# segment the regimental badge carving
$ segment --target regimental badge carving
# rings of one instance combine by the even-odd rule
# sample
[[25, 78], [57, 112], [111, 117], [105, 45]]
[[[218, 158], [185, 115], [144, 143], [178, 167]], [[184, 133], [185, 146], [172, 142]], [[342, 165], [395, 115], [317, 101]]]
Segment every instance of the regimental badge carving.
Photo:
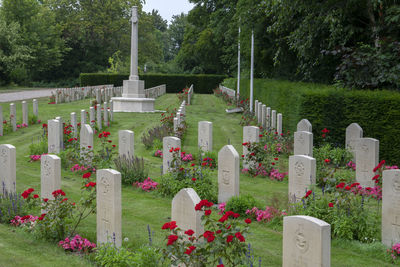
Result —
[[392, 188], [394, 192], [394, 193], [398, 194], [400, 191], [400, 175], [397, 173], [396, 173], [393, 179], [392, 184]]
[[47, 177], [51, 175], [51, 169], [50, 162], [47, 160], [46, 159], [43, 163], [43, 171], [45, 176]]
[[138, 21], [137, 10], [136, 8], [132, 8], [132, 18], [131, 16], [132, 23], [136, 24]]
[[304, 175], [305, 171], [304, 163], [300, 161], [297, 161], [295, 164], [294, 169], [297, 176], [300, 177]]
[[0, 153], [2, 159], [1, 159], [4, 164], [7, 163], [7, 157], [8, 159], [7, 154], [7, 149], [5, 148], [4, 147], [1, 151], [1, 155]]
[[304, 232], [303, 225], [300, 224], [298, 229], [296, 230], [294, 240], [296, 246], [301, 253], [306, 253], [309, 247], [309, 242]]
[[300, 144], [303, 145], [305, 144], [305, 139], [304, 134], [300, 134], [298, 137], [298, 139], [297, 139]]
[[108, 177], [102, 177], [100, 180], [100, 182], [103, 188], [102, 187], [102, 192], [103, 194], [107, 194], [110, 190], [110, 178]]
[[360, 148], [364, 153], [368, 153], [369, 152], [369, 148], [368, 147], [365, 143], [361, 143]]
[[222, 180], [225, 185], [229, 185], [230, 183], [230, 181], [229, 176], [230, 172], [226, 170], [222, 170]]

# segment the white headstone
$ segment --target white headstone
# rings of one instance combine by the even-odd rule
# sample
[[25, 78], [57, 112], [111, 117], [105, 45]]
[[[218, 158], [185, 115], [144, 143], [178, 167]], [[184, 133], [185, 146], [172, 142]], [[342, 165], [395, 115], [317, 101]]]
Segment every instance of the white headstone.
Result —
[[97, 210], [97, 244], [99, 245], [105, 243], [114, 243], [116, 247], [120, 247], [122, 244], [122, 218], [121, 195], [121, 175], [118, 171], [110, 169], [97, 170], [96, 174]]
[[[181, 141], [179, 138], [169, 136], [171, 137], [164, 137], [163, 140], [163, 174], [166, 174], [172, 166], [173, 156], [173, 152], [171, 152], [169, 151], [173, 148], [181, 148]], [[180, 150], [179, 154], [180, 156], [180, 152], [181, 152]]]
[[83, 124], [85, 125], [81, 125], [80, 138], [80, 148], [81, 154], [85, 154], [89, 151], [93, 150], [93, 131], [89, 124]]
[[103, 108], [104, 116], [103, 114], [104, 120], [104, 124], [106, 128], [108, 125], [108, 111], [107, 102], [104, 102]]
[[23, 118], [22, 123], [28, 125], [29, 121], [28, 123], [29, 118], [28, 111], [28, 103], [26, 101], [22, 101], [22, 112], [23, 116], [22, 116]]
[[258, 102], [257, 113], [258, 114], [257, 117], [257, 121], [260, 126], [262, 123], [262, 104], [263, 106], [262, 102]]
[[110, 100], [109, 104], [110, 102], [109, 114], [110, 112], [110, 121], [113, 122], [114, 121], [113, 118], [113, 100]]
[[206, 121], [201, 121], [199, 122], [198, 123], [198, 146], [201, 150], [205, 152], [208, 151], [212, 151], [213, 143], [213, 126], [212, 122]]
[[0, 145], [0, 194], [3, 194], [5, 192], [12, 193], [16, 193], [16, 148], [9, 144]]
[[266, 112], [266, 129], [270, 130], [271, 128], [271, 108], [269, 107], [267, 107]]
[[[249, 142], [254, 143], [258, 143], [259, 141], [260, 130], [259, 127], [253, 126], [244, 126], [243, 129], [243, 143], [247, 143]], [[245, 158], [248, 153], [248, 149], [246, 145], [243, 145], [243, 154]], [[243, 166], [244, 168], [248, 168], [249, 166], [249, 164], [243, 162]]]
[[102, 129], [102, 120], [101, 109], [101, 105], [99, 104], [96, 105], [97, 111], [97, 125], [100, 130]]
[[232, 145], [226, 145], [219, 151], [218, 156], [218, 203], [227, 202], [232, 196], [239, 196], [239, 173], [240, 169], [239, 154]]
[[56, 117], [56, 121], [57, 120], [60, 122], [59, 127], [59, 132], [60, 138], [59, 136], [60, 144], [60, 151], [64, 149], [63, 136], [64, 138], [64, 123], [62, 118], [60, 117]]
[[275, 133], [276, 129], [276, 110], [272, 110], [271, 113], [271, 123], [270, 127], [271, 131], [274, 131]]
[[14, 103], [11, 103], [10, 106], [10, 121], [12, 128], [14, 132], [17, 130], [16, 121], [16, 107]]
[[267, 105], [263, 104], [261, 110], [261, 124], [264, 130], [266, 129], [266, 106]]
[[361, 186], [366, 187], [373, 187], [375, 184], [372, 179], [375, 175], [375, 172], [372, 170], [378, 165], [379, 159], [379, 140], [371, 138], [360, 138], [356, 150], [356, 181], [360, 183]]
[[97, 104], [100, 104], [101, 102], [101, 93], [100, 89], [96, 89], [96, 100]]
[[302, 155], [313, 156], [313, 134], [310, 132], [303, 131], [299, 131], [294, 133], [294, 155]]
[[86, 111], [85, 110], [81, 110], [81, 125], [87, 124], [86, 117]]
[[397, 170], [387, 170], [383, 171], [382, 180], [383, 180], [382, 189], [382, 243], [387, 246], [390, 247], [397, 243], [400, 243], [400, 181], [400, 170], [396, 169]]
[[77, 125], [76, 113], [74, 112], [73, 112], [69, 115], [71, 115], [71, 122], [73, 134], [74, 137], [77, 137], [78, 128]]
[[129, 130], [120, 130], [119, 133], [119, 156], [122, 157], [130, 158], [134, 157], [134, 132]]
[[277, 115], [277, 130], [275, 130], [279, 133], [277, 134], [280, 135], [282, 134], [282, 115], [283, 114], [279, 113]]
[[3, 113], [3, 109], [1, 105], [0, 107], [0, 136], [3, 136], [4, 135], [3, 128], [3, 120], [4, 122]]
[[257, 118], [258, 115], [258, 102], [260, 101], [256, 100], [255, 99], [254, 106], [254, 113]]
[[58, 156], [54, 155], [42, 155], [41, 158], [41, 198], [55, 199], [51, 193], [56, 190], [61, 189], [61, 160]]
[[297, 125], [297, 131], [305, 131], [313, 133], [312, 132], [312, 124], [306, 119], [302, 119]]
[[35, 99], [33, 99], [33, 111], [34, 117], [35, 115], [37, 119], [38, 117], [38, 109], [39, 111], [38, 105], [38, 101]]
[[351, 123], [346, 129], [346, 137], [345, 141], [346, 147], [349, 151], [350, 150], [353, 155], [353, 159], [355, 159], [356, 149], [357, 146], [360, 138], [363, 138], [363, 129], [356, 123]]
[[310, 188], [310, 186], [316, 183], [316, 160], [311, 157], [303, 155], [295, 155], [289, 157], [289, 200], [292, 202], [296, 202], [300, 200], [306, 193]]
[[96, 118], [95, 113], [95, 109], [94, 107], [90, 107], [89, 120], [90, 118], [90, 125], [93, 127], [95, 124], [96, 119], [95, 116]]
[[177, 117], [174, 117], [173, 122], [174, 132], [175, 134], [178, 130], [179, 126], [179, 121]]
[[330, 267], [331, 229], [329, 224], [319, 219], [308, 216], [285, 216], [283, 222], [283, 267], [307, 266], [314, 267]]
[[179, 228], [180, 228], [184, 231], [191, 229], [196, 233], [193, 235], [198, 236], [204, 233], [204, 228], [201, 222], [201, 218], [204, 212], [195, 210], [195, 207], [201, 200], [195, 190], [191, 188], [184, 188], [179, 191], [175, 196], [172, 201], [171, 216], [171, 221], [175, 221]]
[[60, 144], [60, 121], [56, 120], [49, 120], [48, 123], [48, 153], [51, 154], [57, 154], [61, 151]]

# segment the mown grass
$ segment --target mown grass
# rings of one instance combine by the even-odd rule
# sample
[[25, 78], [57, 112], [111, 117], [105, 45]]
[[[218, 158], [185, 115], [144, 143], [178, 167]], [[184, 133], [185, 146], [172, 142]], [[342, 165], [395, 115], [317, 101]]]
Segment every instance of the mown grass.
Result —
[[[130, 186], [122, 186], [122, 224], [123, 236], [130, 240], [123, 244], [135, 249], [149, 242], [148, 226], [150, 227], [153, 244], [157, 246], [164, 246], [164, 234], [161, 230], [162, 224], [170, 218], [171, 199], [159, 196], [156, 192], [150, 193], [142, 192]], [[66, 254], [54, 244], [39, 240], [35, 240], [32, 235], [6, 225], [0, 225], [0, 266], [91, 266], [91, 263], [80, 257]], [[242, 151], [242, 128], [239, 124], [241, 114], [225, 114], [226, 104], [220, 99], [210, 95], [195, 95], [192, 106], [186, 106], [188, 129], [184, 137], [183, 150], [195, 154], [197, 153], [197, 121], [206, 120], [213, 122], [214, 151], [216, 152], [226, 144], [231, 143], [241, 155]], [[118, 143], [118, 130], [133, 130], [135, 134], [135, 154], [144, 157], [149, 170], [149, 176], [156, 181], [160, 178], [161, 159], [152, 156], [154, 151], [146, 150], [141, 141], [142, 134], [149, 128], [159, 123], [160, 113], [139, 114], [115, 113], [115, 122], [109, 129], [113, 142]], [[28, 163], [29, 145], [42, 131], [40, 125], [35, 125], [0, 138], [0, 143], [6, 143], [13, 144], [17, 149], [17, 190], [22, 191], [31, 186], [40, 192], [40, 162]], [[384, 257], [385, 248], [378, 243], [368, 244], [338, 240], [332, 240], [331, 258], [332, 266], [389, 266]], [[262, 266], [282, 266], [282, 226], [254, 223], [250, 226], [252, 234], [246, 240], [251, 243], [256, 257], [261, 257]], [[287, 196], [287, 180], [279, 182], [261, 178], [253, 178], [241, 173], [240, 178], [240, 193], [253, 195], [261, 202], [267, 204], [271, 202], [271, 197], [276, 196], [284, 201]], [[71, 112], [79, 114], [80, 110], [89, 108], [89, 100], [57, 105], [47, 105], [47, 99], [41, 99], [39, 103], [39, 117], [43, 122], [60, 115], [67, 121]], [[62, 175], [62, 187], [70, 199], [77, 199], [82, 177], [64, 169]], [[92, 241], [96, 241], [96, 218], [93, 214], [77, 229], [80, 235]], [[165, 110], [168, 106], [178, 107], [179, 102], [176, 96], [172, 94], [168, 94], [156, 99], [156, 110]], [[287, 167], [287, 159], [281, 157], [280, 162], [281, 171], [285, 171]], [[2, 104], [4, 112], [8, 113], [8, 104]], [[215, 170], [212, 174], [214, 180], [218, 178]], [[17, 110], [20, 115], [21, 106], [18, 102]]]

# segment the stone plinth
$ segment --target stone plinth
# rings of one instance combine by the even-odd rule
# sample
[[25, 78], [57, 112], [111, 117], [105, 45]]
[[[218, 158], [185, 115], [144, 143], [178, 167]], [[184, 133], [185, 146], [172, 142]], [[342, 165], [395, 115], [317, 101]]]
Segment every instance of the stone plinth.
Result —
[[155, 99], [151, 98], [145, 98], [144, 85], [144, 81], [138, 80], [123, 80], [123, 92], [122, 97], [118, 97], [112, 98], [114, 112], [154, 112], [154, 107]]

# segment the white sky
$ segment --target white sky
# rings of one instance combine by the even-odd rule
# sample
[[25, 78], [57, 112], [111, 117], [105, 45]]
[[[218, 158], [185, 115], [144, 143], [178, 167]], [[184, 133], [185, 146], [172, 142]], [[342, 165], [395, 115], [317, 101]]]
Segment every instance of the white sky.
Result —
[[193, 7], [194, 5], [187, 0], [146, 0], [146, 3], [143, 8], [145, 12], [150, 12], [154, 9], [158, 10], [159, 14], [170, 23], [171, 20], [173, 15], [177, 15], [183, 12], [187, 14]]

